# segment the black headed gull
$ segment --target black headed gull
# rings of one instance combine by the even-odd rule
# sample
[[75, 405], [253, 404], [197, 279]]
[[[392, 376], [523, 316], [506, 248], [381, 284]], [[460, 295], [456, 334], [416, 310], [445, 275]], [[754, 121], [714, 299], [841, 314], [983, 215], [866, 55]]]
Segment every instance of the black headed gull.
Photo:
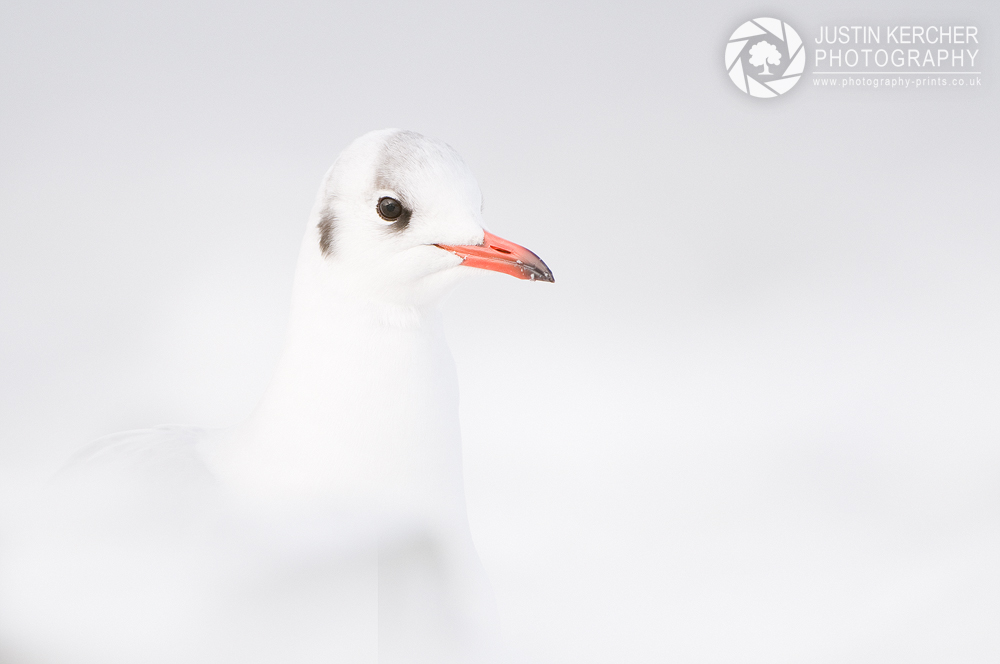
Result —
[[483, 230], [481, 190], [457, 153], [447, 145], [409, 131], [388, 130], [369, 133], [350, 144], [324, 178], [301, 249], [286, 347], [271, 385], [252, 418], [228, 440], [205, 454], [210, 465], [227, 484], [253, 496], [286, 499], [326, 496], [360, 501], [366, 505], [409, 510], [435, 520], [463, 512], [456, 378], [435, 305], [457, 280], [477, 269], [494, 270], [527, 279], [553, 282], [552, 272], [534, 253]]
[[8, 548], [0, 578], [0, 657], [23, 651], [39, 661], [72, 662], [377, 661], [485, 662], [495, 657], [495, 620], [491, 595], [469, 533], [463, 486], [457, 380], [436, 305], [457, 280], [482, 269], [530, 280], [554, 282], [551, 270], [533, 252], [483, 230], [481, 191], [467, 166], [450, 146], [413, 132], [391, 129], [366, 133], [343, 151], [322, 181], [301, 248], [285, 349], [268, 390], [247, 423], [225, 432], [169, 427], [113, 435], [87, 448], [67, 474], [72, 496], [47, 523], [63, 524], [25, 546]]

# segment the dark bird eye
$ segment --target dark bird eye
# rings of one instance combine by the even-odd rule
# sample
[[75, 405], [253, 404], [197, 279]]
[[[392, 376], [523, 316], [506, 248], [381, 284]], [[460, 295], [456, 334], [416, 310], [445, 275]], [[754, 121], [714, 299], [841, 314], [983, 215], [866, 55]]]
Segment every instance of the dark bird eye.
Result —
[[392, 221], [398, 219], [403, 212], [403, 205], [397, 200], [390, 197], [383, 197], [379, 199], [377, 207], [378, 214], [384, 219], [388, 221]]

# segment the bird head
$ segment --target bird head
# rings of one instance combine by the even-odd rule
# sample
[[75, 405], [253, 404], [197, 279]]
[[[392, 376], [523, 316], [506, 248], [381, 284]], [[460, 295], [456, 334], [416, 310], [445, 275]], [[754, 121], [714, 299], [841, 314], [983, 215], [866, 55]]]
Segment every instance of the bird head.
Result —
[[481, 191], [472, 173], [454, 149], [444, 143], [409, 131], [390, 129], [370, 132], [349, 144], [325, 176], [310, 221], [310, 233], [306, 238], [325, 278], [340, 289], [382, 301], [416, 306], [434, 302], [462, 277], [484, 269], [534, 281], [554, 281], [551, 271], [539, 257], [525, 248], [491, 234], [483, 228]]

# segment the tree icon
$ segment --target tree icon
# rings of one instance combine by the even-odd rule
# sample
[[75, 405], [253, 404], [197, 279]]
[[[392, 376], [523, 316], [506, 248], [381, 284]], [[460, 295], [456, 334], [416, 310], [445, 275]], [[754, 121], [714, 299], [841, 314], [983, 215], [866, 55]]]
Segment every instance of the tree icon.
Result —
[[781, 55], [774, 45], [762, 40], [751, 47], [749, 51], [750, 55], [749, 64], [753, 66], [763, 66], [764, 68], [760, 75], [773, 75], [768, 69], [768, 63], [775, 65], [780, 65]]

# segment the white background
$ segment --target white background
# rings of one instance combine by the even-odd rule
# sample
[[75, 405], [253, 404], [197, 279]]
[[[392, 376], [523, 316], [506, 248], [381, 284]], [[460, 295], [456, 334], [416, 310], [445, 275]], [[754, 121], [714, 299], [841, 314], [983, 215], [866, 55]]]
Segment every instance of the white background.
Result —
[[[1000, 351], [1000, 267], [997, 6], [986, 2], [742, 4], [590, 3], [390, 4], [203, 2], [144, 4], [6, 2], [0, 12], [0, 500], [53, 470], [77, 447], [107, 432], [166, 423], [227, 426], [247, 416], [266, 384], [280, 348], [297, 249], [320, 177], [346, 143], [370, 129], [396, 125], [443, 139], [460, 151], [481, 181], [491, 230], [539, 253], [557, 275], [553, 287], [492, 275], [463, 286], [445, 305], [450, 340], [459, 367], [471, 520], [512, 641], [528, 662], [994, 662], [1000, 659]], [[799, 31], [811, 52], [819, 25], [978, 25], [983, 89], [839, 90], [814, 88], [808, 75], [781, 99], [752, 100], [731, 84], [722, 66], [725, 41], [738, 24], [760, 15], [782, 17]]]

